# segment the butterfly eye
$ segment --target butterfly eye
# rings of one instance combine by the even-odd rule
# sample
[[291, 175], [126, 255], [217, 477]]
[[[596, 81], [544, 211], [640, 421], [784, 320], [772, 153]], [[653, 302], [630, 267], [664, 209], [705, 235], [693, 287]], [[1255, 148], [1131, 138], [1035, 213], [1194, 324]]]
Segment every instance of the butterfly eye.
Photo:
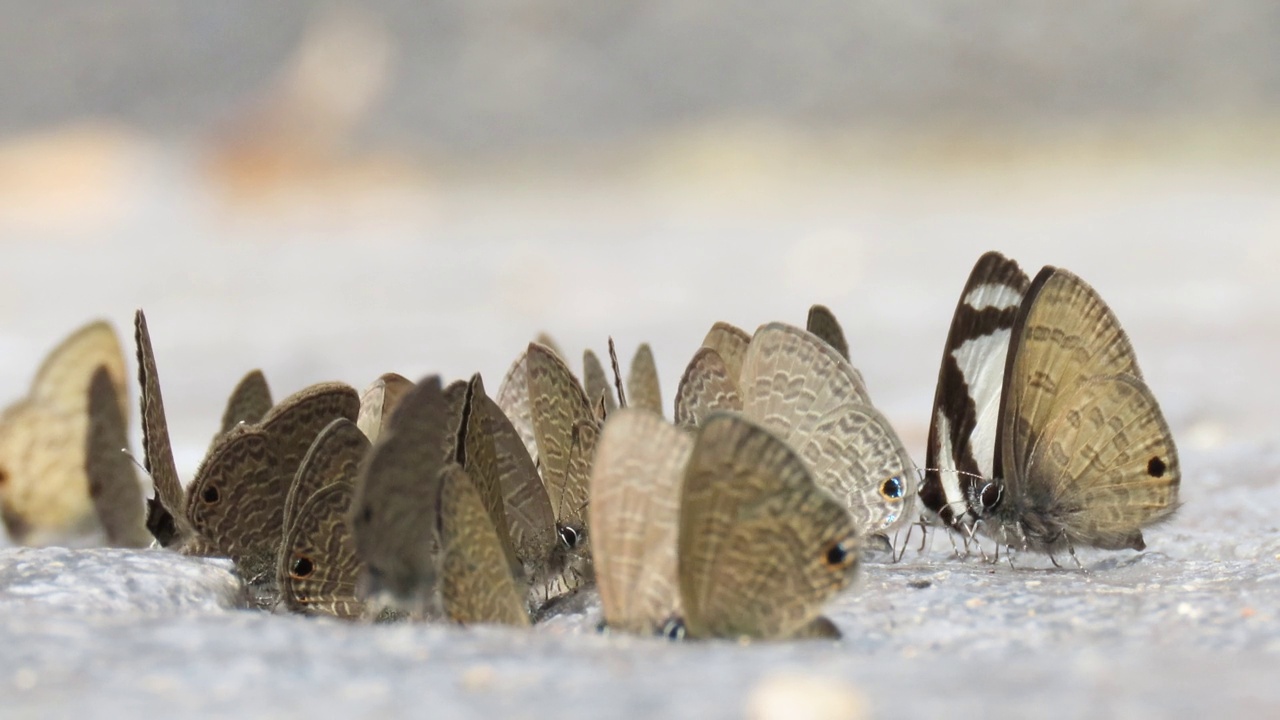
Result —
[[576, 547], [580, 539], [580, 534], [576, 529], [570, 526], [565, 526], [560, 529], [559, 533], [562, 542], [570, 551]]
[[683, 619], [678, 617], [672, 617], [665, 622], [660, 631], [662, 636], [670, 640], [684, 640], [686, 633], [686, 628]]
[[207, 487], [202, 491], [201, 496], [204, 501], [211, 504], [219, 502], [220, 497], [219, 490], [213, 485]]
[[900, 478], [895, 476], [884, 481], [880, 487], [880, 491], [883, 497], [890, 500], [894, 500], [901, 499], [904, 494], [904, 486]]
[[296, 556], [290, 570], [291, 577], [295, 579], [304, 579], [310, 576], [314, 571], [314, 564], [307, 556]]
[[834, 541], [827, 546], [825, 553], [825, 560], [828, 565], [832, 567], [844, 567], [851, 563], [853, 559], [853, 553], [847, 548], [845, 543], [841, 541]]
[[983, 487], [980, 493], [980, 502], [983, 510], [990, 510], [996, 507], [1000, 502], [1002, 498], [1002, 487], [994, 483], [986, 483]]
[[1156, 456], [1150, 459], [1147, 465], [1147, 471], [1150, 476], [1156, 478], [1161, 478], [1165, 473], [1167, 467], [1163, 460], [1160, 457]]

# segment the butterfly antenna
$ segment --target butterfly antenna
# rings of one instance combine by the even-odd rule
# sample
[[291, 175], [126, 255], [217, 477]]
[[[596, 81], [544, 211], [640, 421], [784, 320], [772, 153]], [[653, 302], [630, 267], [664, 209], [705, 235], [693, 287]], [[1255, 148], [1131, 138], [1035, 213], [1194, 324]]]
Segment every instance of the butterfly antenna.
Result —
[[154, 479], [150, 473], [143, 464], [139, 462], [135, 456], [130, 452], [128, 448], [120, 448], [120, 450], [133, 464], [140, 471], [154, 484]]
[[619, 406], [624, 408], [628, 405], [625, 394], [623, 383], [621, 377], [620, 366], [617, 355], [614, 341], [611, 336], [608, 339], [608, 346], [612, 370], [614, 375], [615, 385], [619, 398]]

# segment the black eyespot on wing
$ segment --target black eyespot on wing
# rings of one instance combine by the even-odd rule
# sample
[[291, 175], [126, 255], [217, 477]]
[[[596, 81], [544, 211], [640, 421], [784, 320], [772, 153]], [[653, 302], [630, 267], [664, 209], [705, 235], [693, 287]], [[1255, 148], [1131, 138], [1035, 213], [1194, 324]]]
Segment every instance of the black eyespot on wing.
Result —
[[894, 500], [902, 498], [905, 492], [903, 483], [900, 478], [895, 476], [884, 481], [880, 487], [880, 491], [883, 496], [888, 499]]
[[1150, 459], [1147, 465], [1147, 472], [1151, 477], [1160, 478], [1165, 474], [1167, 467], [1164, 461], [1160, 457], [1156, 456]]
[[373, 511], [371, 505], [365, 505], [361, 514], [361, 520], [366, 524], [371, 523], [373, 516]]
[[0, 468], [0, 487], [7, 483], [9, 479], [9, 475], [5, 469]]
[[825, 560], [828, 565], [834, 567], [842, 567], [848, 564], [852, 559], [852, 555], [846, 547], [844, 543], [840, 541], [835, 541], [829, 544], [825, 552]]
[[210, 485], [205, 488], [201, 493], [201, 497], [204, 502], [211, 504], [217, 503], [220, 498], [220, 494], [216, 486]]
[[291, 577], [295, 579], [304, 579], [310, 576], [314, 571], [314, 565], [310, 558], [300, 555], [295, 557], [290, 570]]

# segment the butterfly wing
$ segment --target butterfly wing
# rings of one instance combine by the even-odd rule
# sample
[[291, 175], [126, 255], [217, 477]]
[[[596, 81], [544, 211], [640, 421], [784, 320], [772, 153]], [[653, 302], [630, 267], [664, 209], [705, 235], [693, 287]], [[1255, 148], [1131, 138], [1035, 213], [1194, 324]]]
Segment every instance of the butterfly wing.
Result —
[[535, 465], [539, 458], [529, 393], [527, 351], [522, 351], [512, 364], [500, 385], [495, 400], [518, 433]]
[[848, 345], [842, 327], [830, 309], [820, 304], [814, 304], [809, 310], [807, 318], [806, 329], [811, 333], [820, 338], [834, 349], [846, 360], [850, 359]]
[[361, 430], [348, 419], [341, 418], [331, 422], [318, 436], [299, 467], [285, 506], [285, 531], [277, 562], [277, 580], [281, 599], [292, 612], [352, 618], [360, 616], [364, 606], [355, 593], [360, 567], [348, 521], [359, 467], [371, 445]]
[[607, 412], [611, 412], [617, 408], [617, 400], [599, 358], [588, 348], [584, 353], [583, 359], [584, 367], [584, 389], [589, 400], [594, 404], [602, 398]]
[[786, 444], [763, 427], [736, 415], [717, 413], [700, 427], [684, 477], [678, 539], [678, 574], [687, 632], [691, 637], [785, 637], [801, 629], [816, 618], [824, 603], [851, 582], [858, 563], [859, 538], [848, 510], [816, 485], [801, 459]]
[[677, 537], [681, 481], [693, 442], [690, 436], [653, 413], [635, 407], [618, 411], [606, 421], [592, 469], [590, 494], [592, 498], [589, 516], [595, 571], [605, 621], [609, 627], [635, 633], [651, 634], [680, 611], [676, 577]]
[[376, 442], [380, 434], [403, 395], [414, 386], [407, 378], [395, 373], [384, 373], [364, 390], [360, 397], [360, 407], [356, 424], [365, 434], [371, 443]]
[[677, 425], [686, 427], [699, 425], [709, 414], [718, 410], [742, 412], [742, 402], [737, 383], [717, 351], [704, 345], [694, 355], [682, 376], [676, 395], [674, 420]]
[[909, 520], [917, 488], [914, 465], [900, 439], [886, 418], [872, 406], [858, 403], [849, 403], [839, 406], [820, 418], [807, 435], [798, 439], [793, 447], [809, 468], [817, 485], [828, 491], [850, 511], [857, 526], [867, 533], [885, 533]]
[[730, 379], [736, 384], [740, 383], [741, 372], [744, 359], [751, 340], [751, 335], [742, 329], [728, 323], [717, 321], [703, 338], [702, 347], [710, 348], [716, 352], [723, 361], [728, 371]]
[[476, 373], [467, 384], [464, 410], [457, 440], [458, 451], [456, 456], [477, 490], [502, 547], [503, 553], [513, 574], [522, 570], [511, 539], [498, 456], [492, 433], [492, 423], [487, 415], [486, 394], [480, 374]]
[[261, 421], [273, 406], [269, 386], [261, 370], [255, 369], [246, 374], [238, 383], [229, 397], [223, 413], [219, 434], [225, 434], [241, 422], [252, 424]]
[[361, 582], [364, 598], [387, 594], [395, 603], [419, 611], [427, 611], [437, 588], [437, 556], [439, 545], [436, 523], [440, 473], [443, 463], [439, 450], [445, 443], [448, 433], [448, 409], [438, 375], [419, 381], [401, 400], [388, 424], [362, 464], [352, 510], [351, 525], [358, 554], [365, 566]]
[[178, 476], [169, 435], [154, 353], [144, 313], [140, 308], [135, 312], [135, 330], [142, 425], [142, 439], [145, 470], [152, 480], [154, 488], [154, 496], [148, 500], [147, 527], [162, 547], [179, 547], [188, 541], [194, 531], [186, 522], [184, 488]]
[[[42, 362], [27, 397], [5, 410], [0, 419], [0, 514], [12, 539], [25, 544], [61, 544], [93, 534], [98, 528], [86, 473], [86, 450], [90, 423], [88, 403], [91, 379], [99, 368], [104, 368], [117, 393], [117, 401], [124, 396], [124, 360], [114, 331], [108, 323], [99, 320], [82, 327], [56, 346]], [[127, 418], [127, 408], [122, 402], [116, 412]]]
[[932, 412], [924, 476], [919, 495], [923, 508], [949, 526], [971, 527], [981, 511], [971, 503], [985, 483], [994, 479], [995, 444], [1005, 364], [1014, 321], [1030, 282], [1017, 263], [996, 252], [987, 252], [975, 263], [958, 302], [946, 341]]
[[[186, 520], [212, 553], [232, 558], [243, 568], [247, 564], [254, 564], [278, 550], [283, 524], [283, 508], [288, 487], [277, 480], [281, 475], [279, 459], [266, 432], [256, 426], [239, 426], [216, 441], [193, 478], [185, 515]], [[194, 552], [195, 545], [188, 545], [183, 551]], [[202, 542], [198, 552], [206, 552]]]
[[581, 519], [587, 504], [589, 471], [594, 435], [581, 432], [582, 427], [596, 427], [596, 421], [582, 387], [559, 356], [546, 347], [531, 342], [527, 350], [529, 395], [542, 479], [558, 521], [564, 523]]
[[1004, 528], [1019, 524], [1017, 540], [1034, 549], [1051, 552], [1078, 544], [1107, 548], [1144, 547], [1140, 528], [1168, 518], [1176, 510], [1180, 473], [1175, 445], [1156, 400], [1141, 377], [1133, 348], [1113, 313], [1088, 283], [1066, 271], [1046, 266], [1034, 280], [1015, 323], [1005, 375], [1005, 396], [998, 438], [1001, 453], [996, 472], [1005, 484], [1005, 498], [998, 513]]
[[464, 470], [451, 462], [439, 475], [438, 529], [440, 540], [440, 590], [445, 613], [454, 620], [463, 624], [494, 623], [521, 626], [529, 626], [529, 617], [524, 605], [524, 598], [511, 574], [500, 537], [491, 522], [480, 493]]
[[641, 343], [632, 359], [627, 378], [626, 387], [630, 406], [651, 411], [661, 416], [663, 412], [661, 393], [656, 365], [651, 348], [647, 343]]
[[121, 547], [148, 547], [152, 538], [145, 525], [145, 504], [134, 466], [124, 451], [128, 444], [126, 423], [116, 391], [116, 384], [105, 367], [99, 367], [93, 376], [89, 392], [89, 431], [87, 440], [85, 469], [89, 482], [89, 493], [109, 545]]

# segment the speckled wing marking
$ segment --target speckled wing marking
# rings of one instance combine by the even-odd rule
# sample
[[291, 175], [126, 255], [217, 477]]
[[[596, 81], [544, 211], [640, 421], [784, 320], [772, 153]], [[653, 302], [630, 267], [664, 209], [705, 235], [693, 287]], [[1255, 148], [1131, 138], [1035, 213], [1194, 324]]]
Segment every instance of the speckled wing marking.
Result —
[[744, 362], [742, 380], [743, 414], [768, 428], [801, 453], [818, 484], [848, 505], [863, 532], [885, 534], [910, 520], [918, 481], [913, 466], [894, 430], [870, 402], [859, 374], [834, 348], [811, 333], [786, 324], [774, 323], [760, 327], [753, 339]]
[[849, 348], [842, 327], [830, 309], [820, 304], [815, 304], [810, 307], [808, 314], [806, 328], [809, 332], [820, 338], [834, 349], [846, 360], [850, 359]]
[[978, 497], [984, 485], [992, 480], [996, 449], [995, 438], [1005, 366], [1012, 326], [1031, 281], [1017, 263], [996, 252], [987, 252], [975, 263], [956, 306], [944, 349], [930, 422], [924, 478], [920, 490], [920, 502], [927, 516], [935, 517], [944, 524], [970, 533], [979, 513]]
[[998, 455], [995, 476], [1004, 482], [1004, 497], [995, 510], [997, 540], [1026, 548], [1051, 553], [1083, 544], [1108, 549], [1145, 548], [1141, 528], [1169, 519], [1177, 508], [1180, 473], [1176, 447], [1158, 404], [1139, 372], [1134, 350], [1115, 316], [1092, 287], [1066, 270], [1046, 266], [1033, 281], [1014, 324], [1009, 356], [1005, 369], [1003, 407], [997, 438]]
[[238, 383], [230, 395], [223, 413], [219, 434], [225, 434], [241, 422], [250, 424], [260, 422], [271, 409], [273, 405], [270, 389], [261, 370], [256, 369], [247, 373]]
[[512, 577], [498, 533], [491, 523], [480, 494], [465, 471], [453, 462], [441, 472], [438, 483], [440, 496], [439, 503], [438, 529], [441, 545], [441, 571], [440, 588], [444, 611], [452, 619], [462, 624], [491, 623], [526, 626], [530, 623], [523, 596]]
[[354, 389], [342, 383], [318, 383], [291, 395], [276, 406], [257, 425], [239, 425], [216, 442], [192, 482], [186, 517], [193, 528], [215, 551], [241, 563], [277, 557], [284, 527], [284, 509], [289, 489], [300, 464], [317, 436], [333, 420], [341, 418], [355, 421], [359, 401]]
[[360, 398], [360, 408], [356, 423], [371, 443], [376, 442], [380, 434], [400, 400], [414, 386], [411, 381], [396, 373], [384, 373], [363, 391]]
[[89, 429], [85, 454], [90, 496], [109, 545], [120, 547], [148, 547], [152, 538], [145, 526], [145, 503], [134, 467], [124, 451], [128, 445], [126, 422], [121, 413], [121, 405], [115, 383], [106, 367], [100, 366], [93, 375], [89, 392]]
[[663, 412], [661, 393], [656, 365], [651, 348], [647, 343], [641, 343], [632, 359], [627, 378], [626, 389], [630, 406], [651, 411], [661, 416]]
[[583, 359], [584, 369], [584, 381], [585, 391], [588, 399], [593, 405], [603, 398], [606, 413], [611, 412], [617, 408], [617, 400], [599, 358], [588, 348], [584, 353]]
[[330, 423], [318, 436], [299, 467], [286, 502], [284, 536], [277, 561], [277, 581], [282, 601], [289, 610], [300, 613], [355, 618], [363, 614], [363, 604], [355, 593], [360, 567], [348, 521], [359, 466], [371, 445], [361, 430], [348, 419], [340, 418]]
[[532, 342], [528, 348], [528, 386], [542, 479], [558, 521], [563, 523], [582, 518], [587, 506], [590, 459], [594, 450], [594, 433], [581, 432], [581, 428], [596, 428], [596, 421], [582, 387], [561, 359], [549, 349]]
[[[8, 407], [0, 418], [0, 514], [11, 538], [17, 543], [35, 545], [82, 542], [98, 530], [85, 469], [86, 446], [89, 429], [88, 397], [91, 379], [99, 367], [105, 368], [119, 398], [124, 398], [124, 362], [118, 339], [110, 324], [97, 320], [75, 331], [48, 354], [38, 370], [26, 397]], [[121, 403], [119, 413], [127, 419], [127, 407]]]
[[697, 426], [711, 413], [719, 410], [742, 412], [742, 401], [736, 380], [732, 377], [723, 360], [714, 349], [704, 346], [697, 351], [686, 368], [677, 390], [674, 416], [676, 424], [684, 427]]
[[702, 347], [707, 347], [716, 351], [723, 361], [728, 371], [730, 379], [736, 383], [740, 382], [742, 366], [752, 336], [740, 328], [724, 322], [716, 322], [708, 332], [702, 343]]
[[593, 466], [590, 492], [592, 499], [589, 518], [596, 577], [606, 624], [611, 628], [633, 633], [652, 634], [680, 612], [676, 573], [677, 536], [681, 481], [693, 444], [692, 437], [651, 412], [636, 408], [620, 410], [605, 423]]
[[689, 637], [788, 637], [816, 619], [824, 603], [852, 581], [858, 562], [859, 536], [847, 510], [814, 483], [804, 464], [782, 441], [762, 427], [734, 414], [716, 413], [701, 425], [684, 475], [678, 537], [678, 573], [686, 630]]
[[532, 409], [529, 397], [527, 351], [522, 351], [512, 364], [501, 382], [495, 400], [519, 435], [535, 465], [539, 458], [532, 416]]
[[135, 335], [140, 393], [144, 466], [154, 485], [154, 496], [148, 499], [147, 527], [161, 547], [180, 547], [188, 542], [193, 533], [184, 513], [186, 503], [184, 489], [176, 470], [167, 424], [154, 353], [144, 313], [139, 308], [135, 314]]
[[438, 375], [420, 381], [402, 399], [361, 468], [350, 521], [358, 554], [365, 566], [360, 585], [365, 599], [386, 595], [396, 604], [417, 613], [432, 611], [437, 588], [437, 558], [439, 543], [436, 523], [440, 473], [444, 463], [439, 451], [448, 436], [448, 409]]

